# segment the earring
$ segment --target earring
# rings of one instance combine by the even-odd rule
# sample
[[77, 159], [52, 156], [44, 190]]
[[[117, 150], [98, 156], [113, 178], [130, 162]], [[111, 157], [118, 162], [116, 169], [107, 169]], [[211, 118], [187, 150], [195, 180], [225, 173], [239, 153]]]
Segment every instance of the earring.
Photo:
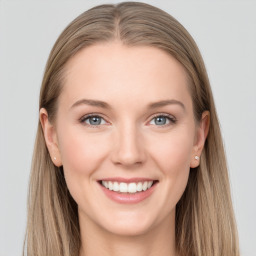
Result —
[[56, 160], [56, 157], [54, 157], [54, 160]]
[[195, 156], [195, 159], [198, 160], [199, 160], [199, 156]]

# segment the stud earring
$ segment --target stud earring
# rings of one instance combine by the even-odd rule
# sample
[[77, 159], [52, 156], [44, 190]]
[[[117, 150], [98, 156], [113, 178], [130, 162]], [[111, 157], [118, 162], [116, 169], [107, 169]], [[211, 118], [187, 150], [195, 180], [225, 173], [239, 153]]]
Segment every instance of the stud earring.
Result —
[[199, 160], [199, 156], [195, 156], [195, 159], [198, 160]]
[[54, 160], [56, 160], [56, 157], [54, 157]]

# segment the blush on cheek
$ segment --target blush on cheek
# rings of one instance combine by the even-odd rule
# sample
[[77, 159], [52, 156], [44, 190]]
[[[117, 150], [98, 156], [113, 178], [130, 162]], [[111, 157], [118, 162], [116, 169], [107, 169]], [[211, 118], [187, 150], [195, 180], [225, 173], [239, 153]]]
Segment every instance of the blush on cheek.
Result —
[[61, 154], [63, 166], [66, 170], [70, 172], [75, 173], [82, 175], [88, 175], [97, 169], [98, 165], [103, 161], [101, 161], [106, 154], [106, 145], [111, 145], [111, 143], [103, 143], [104, 141], [103, 137], [92, 135], [94, 136], [85, 135], [85, 131], [81, 132], [76, 129], [69, 129], [71, 130], [66, 130], [65, 134], [62, 138], [60, 145]]
[[190, 158], [192, 147], [192, 143], [187, 143], [189, 142], [189, 138], [176, 136], [174, 139], [174, 137], [170, 137], [170, 139], [162, 141], [156, 145], [155, 146], [154, 153], [152, 153], [157, 160], [158, 158], [157, 162], [163, 164], [163, 165], [161, 169], [167, 172], [171, 171], [175, 172], [175, 170], [179, 171], [184, 169], [184, 167], [187, 171], [187, 169], [190, 165]]

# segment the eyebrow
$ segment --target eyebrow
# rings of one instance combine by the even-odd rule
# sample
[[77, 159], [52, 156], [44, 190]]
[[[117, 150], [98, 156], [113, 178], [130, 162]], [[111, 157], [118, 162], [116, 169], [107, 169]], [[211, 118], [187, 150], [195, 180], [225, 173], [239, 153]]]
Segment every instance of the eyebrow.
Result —
[[108, 109], [112, 109], [110, 105], [108, 103], [98, 100], [86, 99], [83, 99], [79, 100], [72, 105], [71, 108], [73, 108], [77, 106], [84, 105], [84, 104], [87, 105], [103, 108]]
[[[111, 110], [112, 108], [109, 104], [103, 101], [98, 100], [86, 99], [83, 99], [79, 100], [72, 105], [70, 109], [82, 105], [88, 105], [102, 108], [106, 109]], [[161, 107], [168, 105], [176, 104], [180, 106], [185, 110], [185, 107], [183, 103], [177, 100], [173, 99], [167, 99], [169, 100], [164, 100], [148, 104], [147, 108], [149, 109], [153, 109]]]
[[156, 109], [154, 108], [162, 107], [168, 105], [176, 104], [180, 106], [185, 110], [185, 105], [181, 102], [177, 100], [173, 99], [169, 99], [171, 100], [166, 100], [155, 102], [149, 104], [148, 107], [150, 109]]

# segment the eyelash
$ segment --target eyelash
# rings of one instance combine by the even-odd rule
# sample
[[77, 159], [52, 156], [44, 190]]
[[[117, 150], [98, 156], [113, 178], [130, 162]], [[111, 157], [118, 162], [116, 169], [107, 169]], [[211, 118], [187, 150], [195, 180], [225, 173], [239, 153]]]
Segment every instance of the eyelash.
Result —
[[[175, 119], [172, 115], [163, 113], [158, 113], [153, 116], [151, 120], [152, 120], [158, 117], [163, 117], [167, 118], [170, 122], [169, 124], [159, 125], [159, 128], [163, 128], [172, 125], [170, 124], [175, 124], [177, 122], [176, 117]], [[95, 117], [101, 118], [104, 119], [103, 117], [97, 114], [93, 113], [94, 114], [90, 114], [83, 116], [80, 120], [80, 121], [83, 125], [93, 128], [99, 128], [100, 125], [96, 125], [86, 124], [85, 121], [90, 118]], [[157, 124], [156, 126], [158, 126]]]

